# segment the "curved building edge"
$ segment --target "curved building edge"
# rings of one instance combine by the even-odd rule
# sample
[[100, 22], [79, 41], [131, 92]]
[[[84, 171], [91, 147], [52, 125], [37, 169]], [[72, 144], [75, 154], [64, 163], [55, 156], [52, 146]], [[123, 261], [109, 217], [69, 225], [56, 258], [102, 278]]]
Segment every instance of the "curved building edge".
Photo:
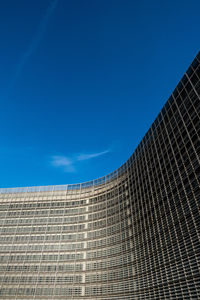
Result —
[[0, 189], [0, 299], [44, 299], [94, 299], [124, 300], [145, 299], [200, 299], [200, 264], [198, 258], [200, 246], [200, 212], [199, 208], [200, 190], [199, 180], [200, 174], [200, 52], [191, 65], [131, 157], [118, 169], [108, 175], [95, 180], [80, 184], [55, 186]]

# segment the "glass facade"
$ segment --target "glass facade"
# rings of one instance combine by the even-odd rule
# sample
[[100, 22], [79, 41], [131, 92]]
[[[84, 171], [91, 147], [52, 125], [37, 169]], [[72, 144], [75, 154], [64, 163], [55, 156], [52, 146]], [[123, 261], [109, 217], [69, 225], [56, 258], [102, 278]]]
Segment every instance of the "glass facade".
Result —
[[200, 55], [199, 53], [133, 154], [124, 165], [109, 175], [93, 181], [75, 185], [4, 189], [0, 189], [0, 299], [78, 299], [128, 299], [200, 299], [200, 263], [199, 259], [200, 247], [200, 187], [199, 182], [200, 174]]

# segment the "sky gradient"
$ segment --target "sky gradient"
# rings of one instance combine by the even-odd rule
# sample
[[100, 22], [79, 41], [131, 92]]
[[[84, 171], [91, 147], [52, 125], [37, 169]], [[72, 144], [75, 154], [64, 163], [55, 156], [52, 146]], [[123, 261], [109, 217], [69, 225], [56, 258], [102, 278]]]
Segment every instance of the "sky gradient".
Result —
[[83, 1], [51, 0], [32, 1], [22, 0], [0, 1], [0, 35], [1, 39], [0, 56], [0, 181], [0, 187], [13, 187], [51, 185], [77, 183], [101, 177], [113, 171], [128, 159], [160, 111], [200, 48], [200, 1], [161, 1], [87, 0]]

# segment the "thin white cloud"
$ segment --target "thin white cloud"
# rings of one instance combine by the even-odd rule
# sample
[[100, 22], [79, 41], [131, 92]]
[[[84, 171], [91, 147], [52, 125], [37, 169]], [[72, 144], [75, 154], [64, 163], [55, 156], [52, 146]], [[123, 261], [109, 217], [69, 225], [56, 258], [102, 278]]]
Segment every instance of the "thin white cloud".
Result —
[[101, 152], [86, 154], [83, 153], [78, 155], [77, 158], [77, 160], [82, 161], [91, 159], [97, 157], [101, 156], [110, 152], [109, 148], [108, 150], [106, 150]]
[[37, 49], [46, 31], [48, 23], [50, 18], [57, 6], [59, 0], [54, 0], [52, 1], [50, 0], [50, 3], [46, 10], [46, 11], [39, 25], [38, 29], [32, 39], [29, 45], [26, 50], [23, 54], [21, 58], [16, 67], [15, 73], [12, 79], [10, 85], [10, 87], [11, 89], [20, 75], [25, 65], [29, 59]]
[[75, 172], [75, 169], [73, 165], [74, 161], [68, 157], [64, 156], [52, 156], [51, 160], [51, 164], [55, 167], [60, 167], [64, 168], [64, 171], [67, 172]]
[[70, 156], [59, 156], [61, 155], [52, 156], [50, 161], [51, 165], [55, 167], [61, 168], [65, 171], [63, 172], [76, 172], [79, 163], [86, 161], [99, 157], [108, 153], [112, 151], [109, 149], [106, 150], [101, 152], [89, 153], [81, 153]]

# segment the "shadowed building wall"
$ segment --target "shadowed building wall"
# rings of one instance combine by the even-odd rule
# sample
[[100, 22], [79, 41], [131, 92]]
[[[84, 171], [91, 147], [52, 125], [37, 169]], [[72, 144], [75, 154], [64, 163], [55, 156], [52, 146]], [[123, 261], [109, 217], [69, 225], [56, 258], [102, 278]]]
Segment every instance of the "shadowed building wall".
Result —
[[199, 53], [133, 154], [122, 167], [105, 177], [86, 183], [74, 185], [5, 189], [0, 189], [0, 286], [0, 299], [141, 299], [200, 299], [200, 263], [198, 259], [200, 248], [200, 215], [199, 211], [200, 193], [199, 181], [200, 175], [200, 163], [199, 159], [200, 149], [200, 55]]

